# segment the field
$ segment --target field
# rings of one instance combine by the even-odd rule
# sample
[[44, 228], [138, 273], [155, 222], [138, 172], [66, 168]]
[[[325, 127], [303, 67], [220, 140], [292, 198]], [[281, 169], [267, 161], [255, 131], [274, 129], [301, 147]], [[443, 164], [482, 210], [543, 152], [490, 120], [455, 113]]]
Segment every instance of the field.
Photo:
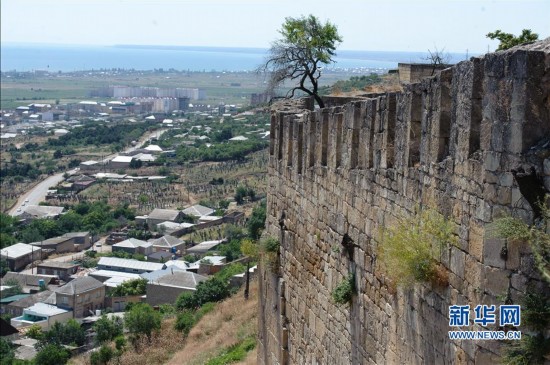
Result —
[[[74, 204], [81, 200], [86, 200], [90, 202], [105, 200], [112, 206], [124, 201], [136, 209], [138, 214], [148, 214], [153, 208], [180, 209], [199, 202], [215, 208], [221, 200], [232, 200], [237, 187], [241, 185], [254, 189], [258, 197], [266, 195], [267, 149], [249, 155], [245, 160], [227, 162], [191, 164], [173, 171], [178, 176], [176, 180], [169, 182], [165, 180], [147, 181], [120, 182], [106, 181], [98, 183], [80, 193], [76, 196], [67, 200], [50, 200], [50, 204]], [[153, 174], [159, 167], [149, 167], [137, 172], [141, 174]], [[224, 183], [219, 185], [210, 184], [209, 181], [220, 178], [224, 178]]]
[[[199, 102], [214, 105], [221, 103], [230, 104], [249, 104], [250, 94], [265, 91], [265, 77], [252, 72], [170, 72], [136, 71], [111, 71], [103, 73], [95, 72], [54, 73], [45, 75], [36, 75], [32, 73], [2, 74], [0, 94], [0, 109], [12, 109], [35, 102], [41, 103], [60, 104], [71, 103], [90, 98], [91, 90], [111, 86], [141, 86], [165, 88], [200, 88], [206, 91], [207, 99]], [[321, 85], [330, 85], [339, 80], [346, 79], [355, 74], [351, 72], [326, 72], [320, 80]], [[108, 100], [107, 97], [100, 100]]]

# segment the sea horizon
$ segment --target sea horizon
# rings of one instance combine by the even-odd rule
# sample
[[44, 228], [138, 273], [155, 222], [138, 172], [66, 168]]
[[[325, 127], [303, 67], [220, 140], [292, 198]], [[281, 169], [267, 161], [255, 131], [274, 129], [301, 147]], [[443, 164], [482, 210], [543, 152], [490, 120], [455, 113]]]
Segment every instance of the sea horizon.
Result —
[[[244, 47], [194, 46], [146, 45], [121, 44], [109, 45], [79, 45], [3, 42], [0, 46], [0, 68], [1, 72], [46, 70], [52, 72], [68, 72], [118, 68], [139, 70], [172, 69], [180, 71], [227, 71], [231, 72], [252, 71], [258, 67], [266, 57], [269, 48]], [[361, 69], [379, 71], [395, 68], [399, 62], [424, 62], [428, 52], [386, 51], [337, 50], [334, 63], [324, 67], [330, 69]], [[449, 53], [453, 64], [476, 54]]]

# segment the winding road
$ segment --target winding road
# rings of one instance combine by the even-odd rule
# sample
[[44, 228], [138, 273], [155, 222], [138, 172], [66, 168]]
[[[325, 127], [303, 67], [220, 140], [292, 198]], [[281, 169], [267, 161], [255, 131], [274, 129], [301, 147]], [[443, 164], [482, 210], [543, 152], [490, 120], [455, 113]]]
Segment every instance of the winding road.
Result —
[[[9, 212], [9, 215], [14, 216], [19, 214], [23, 211], [25, 206], [32, 205], [37, 205], [41, 202], [44, 201], [48, 190], [64, 180], [65, 171], [48, 177], [39, 183], [30, 190], [21, 196], [13, 207]], [[153, 137], [159, 138], [167, 129], [160, 129], [162, 130], [153, 131], [146, 134], [140, 139], [139, 143], [134, 146], [128, 148], [123, 152], [130, 152], [140, 147]], [[66, 172], [70, 175], [74, 174], [80, 170], [77, 168]], [[118, 154], [113, 154], [106, 157], [108, 159], [115, 158]]]

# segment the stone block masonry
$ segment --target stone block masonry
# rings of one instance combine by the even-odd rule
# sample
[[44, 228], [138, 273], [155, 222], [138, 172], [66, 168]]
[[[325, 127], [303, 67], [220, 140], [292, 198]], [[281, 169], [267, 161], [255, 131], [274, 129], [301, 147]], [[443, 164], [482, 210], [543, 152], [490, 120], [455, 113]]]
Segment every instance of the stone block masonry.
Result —
[[[455, 341], [448, 338], [449, 325], [448, 306], [455, 304], [503, 304], [502, 297], [507, 296], [516, 303], [529, 286], [546, 291], [550, 290], [536, 271], [528, 245], [488, 237], [486, 227], [496, 217], [507, 214], [532, 222], [536, 214], [529, 196], [517, 177], [520, 171], [535, 171], [543, 185], [550, 175], [548, 142], [550, 138], [550, 39], [537, 43], [464, 61], [420, 82], [407, 85], [403, 92], [353, 100], [339, 106], [333, 97], [330, 108], [314, 111], [302, 105], [281, 107], [272, 113], [266, 234], [278, 238], [280, 245], [279, 267], [260, 269], [260, 306], [258, 364], [479, 364], [497, 361], [502, 341]], [[395, 288], [385, 276], [377, 259], [380, 229], [394, 224], [401, 217], [409, 216], [422, 207], [434, 208], [454, 222], [458, 243], [442, 251], [440, 259], [450, 279], [446, 287], [418, 284], [411, 288]], [[331, 300], [331, 291], [353, 271], [357, 290], [350, 305], [338, 306]]]

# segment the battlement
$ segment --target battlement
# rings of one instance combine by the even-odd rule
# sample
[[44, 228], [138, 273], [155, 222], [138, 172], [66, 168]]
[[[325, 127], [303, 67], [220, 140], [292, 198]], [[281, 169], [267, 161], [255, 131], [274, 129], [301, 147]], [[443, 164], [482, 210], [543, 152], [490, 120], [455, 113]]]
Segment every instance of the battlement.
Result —
[[[550, 39], [541, 42], [464, 61], [420, 82], [404, 86], [403, 92], [350, 99], [329, 98], [326, 109], [312, 111], [311, 104], [289, 105], [272, 112], [268, 171], [269, 177], [266, 234], [278, 238], [280, 245], [280, 261], [277, 269], [260, 267], [260, 314], [258, 360], [259, 364], [443, 364], [498, 363], [502, 341], [455, 341], [448, 338], [448, 306], [455, 304], [496, 304], [504, 292], [516, 304], [529, 288], [550, 290], [537, 271], [528, 245], [487, 236], [484, 229], [496, 216], [511, 215], [531, 222], [536, 214], [530, 186], [525, 186], [513, 171], [537, 171], [528, 182], [538, 190], [550, 189]], [[452, 222], [458, 243], [442, 250], [439, 259], [448, 276], [448, 286], [439, 289], [422, 283], [411, 289], [392, 289], [377, 260], [380, 230], [425, 206], [438, 210]], [[357, 291], [350, 306], [338, 306], [331, 299], [331, 291], [349, 275], [352, 267]], [[337, 250], [344, 242], [353, 242], [347, 255]]]
[[[543, 52], [518, 50], [514, 52], [491, 54], [460, 63], [418, 83], [406, 85], [403, 92], [386, 94], [371, 98], [344, 98], [342, 105], [315, 111], [303, 110], [299, 113], [280, 111], [273, 113], [271, 128], [271, 155], [277, 165], [293, 166], [293, 172], [300, 174], [309, 167], [324, 166], [331, 168], [366, 169], [394, 169], [395, 173], [409, 175], [411, 168], [425, 170], [450, 158], [454, 164], [470, 160], [478, 161], [493, 171], [502, 170], [501, 159], [507, 164], [520, 162], [521, 156], [550, 132], [548, 97], [548, 78], [543, 67], [549, 54]], [[329, 105], [335, 105], [338, 99], [331, 97]]]

